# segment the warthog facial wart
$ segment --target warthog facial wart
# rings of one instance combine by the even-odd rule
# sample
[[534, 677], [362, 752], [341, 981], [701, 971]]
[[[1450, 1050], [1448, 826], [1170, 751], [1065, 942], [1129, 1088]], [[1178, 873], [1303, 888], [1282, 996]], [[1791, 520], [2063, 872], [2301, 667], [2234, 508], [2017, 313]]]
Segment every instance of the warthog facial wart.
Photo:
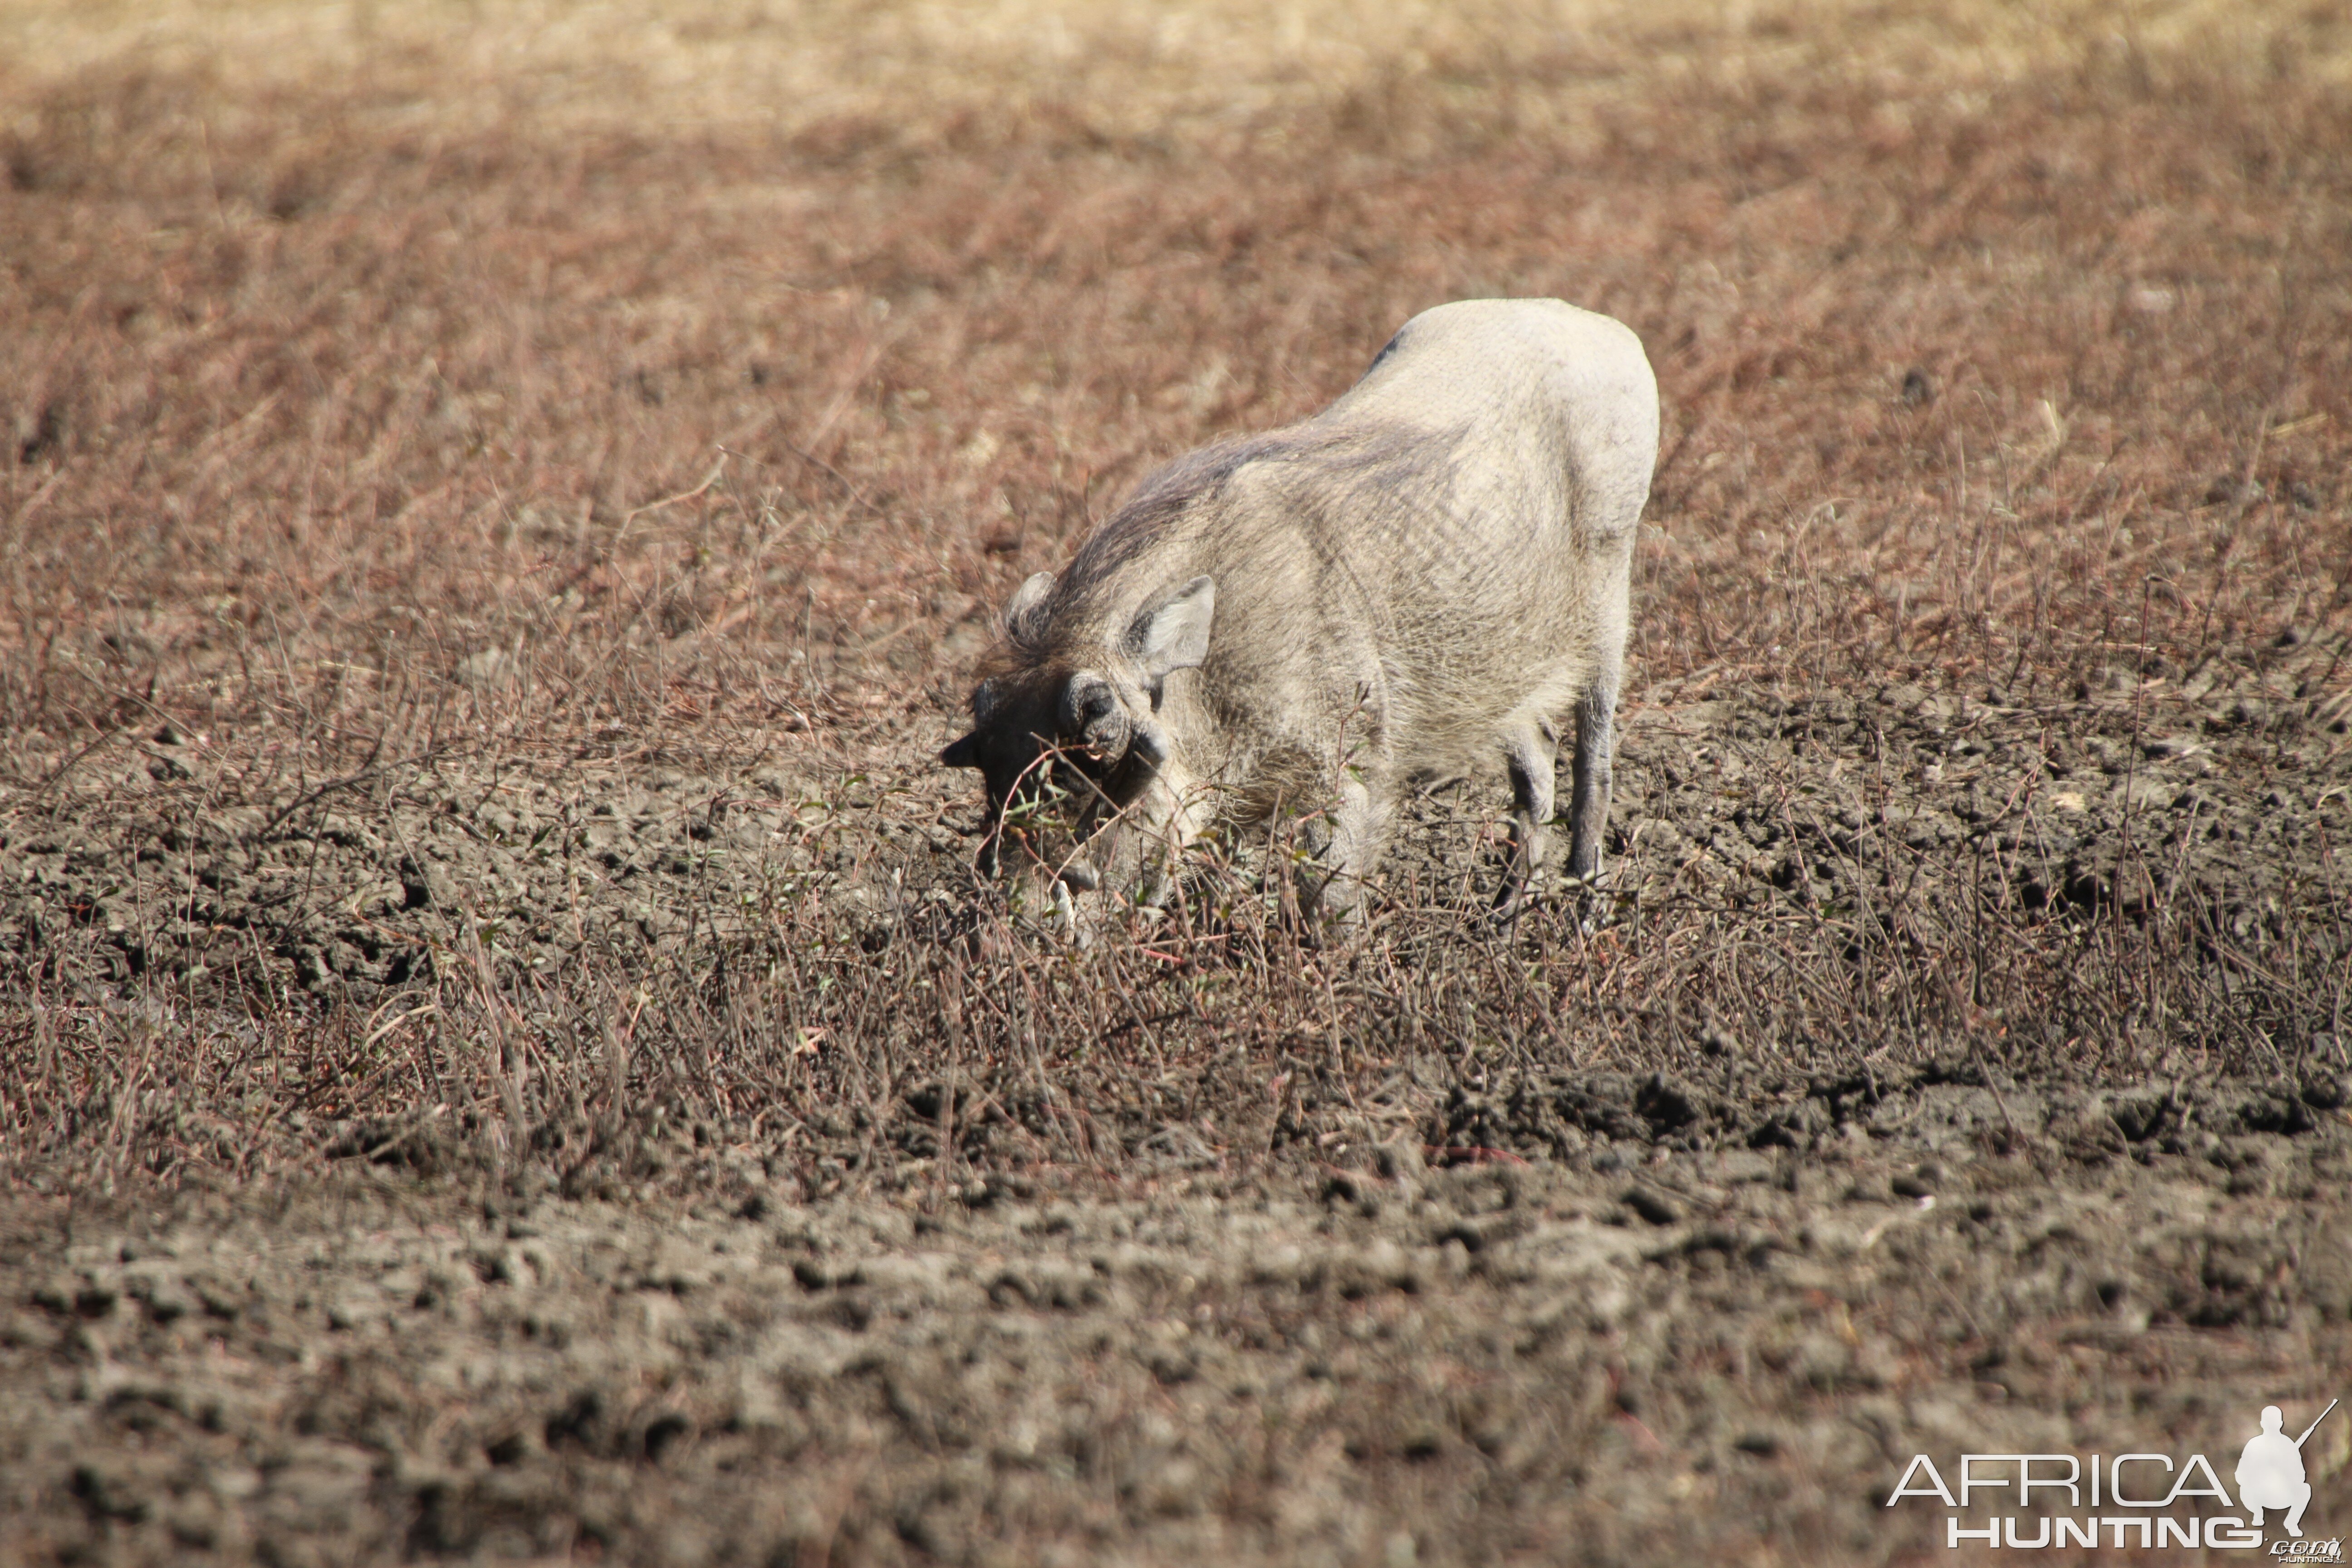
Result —
[[1636, 335], [1618, 321], [1555, 300], [1474, 300], [1437, 307], [1407, 321], [1351, 389], [1324, 412], [1286, 428], [1213, 444], [1163, 467], [1082, 543], [1061, 573], [1034, 574], [1014, 593], [971, 699], [972, 730], [942, 751], [941, 762], [982, 772], [992, 818], [980, 865], [994, 872], [1009, 842], [1023, 870], [1054, 880], [1057, 903], [1100, 887], [1157, 899], [1164, 866], [1214, 824], [1260, 825], [1278, 812], [1325, 809], [1329, 827], [1313, 898], [1330, 915], [1356, 908], [1412, 781], [1457, 774], [1499, 752], [1514, 789], [1512, 853], [1497, 907], [1514, 910], [1547, 849], [1557, 748], [1572, 721], [1569, 875], [1597, 875], [1609, 800], [1613, 719], [1627, 626], [1631, 552], [1655, 460], [1659, 415], [1654, 379]]

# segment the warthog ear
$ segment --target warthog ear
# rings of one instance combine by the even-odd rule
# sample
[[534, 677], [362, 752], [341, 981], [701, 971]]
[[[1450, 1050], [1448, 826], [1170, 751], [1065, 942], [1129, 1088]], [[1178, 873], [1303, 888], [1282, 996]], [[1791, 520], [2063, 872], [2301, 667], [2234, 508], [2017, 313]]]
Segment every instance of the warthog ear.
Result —
[[1003, 622], [1006, 632], [1016, 641], [1030, 641], [1037, 628], [1033, 623], [1055, 583], [1054, 574], [1042, 572], [1029, 576], [1015, 592], [1004, 610]]
[[975, 729], [950, 743], [939, 753], [939, 761], [945, 766], [959, 768], [978, 768], [982, 766], [980, 759], [980, 731], [990, 728], [1000, 702], [1001, 695], [996, 680], [982, 680], [974, 689], [971, 701]]
[[1214, 583], [1210, 576], [1198, 576], [1139, 614], [1128, 633], [1129, 650], [1141, 667], [1145, 679], [1155, 686], [1172, 671], [1198, 667], [1205, 661], [1214, 605]]
[[1112, 688], [1101, 675], [1089, 671], [1079, 671], [1072, 677], [1062, 695], [1059, 716], [1063, 734], [1080, 738], [1088, 747], [1114, 762], [1125, 753], [1132, 730]]

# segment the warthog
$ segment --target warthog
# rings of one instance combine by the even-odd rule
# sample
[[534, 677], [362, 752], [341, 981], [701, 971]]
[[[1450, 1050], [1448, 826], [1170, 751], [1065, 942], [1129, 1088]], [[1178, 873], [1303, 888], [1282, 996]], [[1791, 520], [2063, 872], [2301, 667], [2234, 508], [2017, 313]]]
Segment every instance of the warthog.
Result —
[[[981, 769], [993, 820], [980, 858], [992, 873], [1009, 837], [1029, 868], [1080, 889], [1136, 883], [1153, 842], [1174, 853], [1215, 822], [1261, 823], [1281, 810], [1328, 809], [1317, 900], [1328, 914], [1349, 911], [1384, 850], [1401, 799], [1412, 780], [1457, 775], [1498, 748], [1515, 793], [1510, 862], [1497, 908], [1513, 911], [1547, 847], [1560, 721], [1575, 716], [1568, 873], [1590, 879], [1601, 867], [1633, 542], [1656, 456], [1659, 409], [1653, 374], [1635, 333], [1614, 320], [1548, 300], [1463, 301], [1433, 309], [1406, 322], [1354, 386], [1327, 410], [1293, 426], [1205, 447], [1160, 469], [1054, 574], [1034, 574], [1015, 592], [971, 702], [974, 729], [942, 751], [944, 764]], [[1050, 850], [1042, 826], [1056, 819], [1075, 836], [1067, 850]]]

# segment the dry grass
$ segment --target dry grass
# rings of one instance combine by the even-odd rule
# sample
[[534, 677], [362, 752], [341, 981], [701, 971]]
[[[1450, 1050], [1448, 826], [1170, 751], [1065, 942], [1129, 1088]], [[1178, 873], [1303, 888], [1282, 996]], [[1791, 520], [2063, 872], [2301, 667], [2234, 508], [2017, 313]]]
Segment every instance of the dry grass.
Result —
[[[1335, 395], [1406, 315], [1465, 294], [1556, 294], [1620, 316], [1651, 346], [1667, 419], [1638, 593], [1635, 690], [1791, 695], [1925, 676], [2047, 700], [2123, 663], [2145, 674], [2260, 664], [2283, 629], [2341, 636], [2352, 616], [2352, 26], [2332, 8], [1916, 5], [1373, 8], [667, 7], [655, 19], [565, 5], [500, 22], [465, 7], [16, 5], [0, 18], [0, 806], [21, 816], [163, 720], [200, 734], [247, 798], [282, 805], [359, 766], [427, 756], [743, 760], [777, 753], [837, 778], [942, 740], [961, 668], [1013, 583], [1050, 563], [1150, 465], [1214, 433], [1287, 421]], [[1675, 1045], [1709, 1007], [1768, 1020], [1792, 1064], [1935, 1042], [1988, 1000], [2049, 1013], [2132, 1071], [2152, 1000], [2200, 1047], [2237, 1037], [2159, 966], [2194, 942], [2009, 910], [1971, 1002], [1892, 929], [1858, 961], [1845, 935], [1743, 926], [1737, 905], [1685, 911], [1639, 966], [1601, 972], [1580, 942], [1546, 937], [1513, 961], [1426, 932], [1355, 960], [1345, 984], [1268, 925], [1206, 981], [1126, 948], [1079, 960], [969, 945], [951, 921], [892, 948], [887, 989], [830, 990], [839, 933], [806, 908], [777, 908], [762, 984], [708, 955], [648, 983], [584, 973], [540, 995], [445, 969], [436, 1068], [385, 1073], [373, 1019], [281, 1000], [226, 1020], [164, 995], [134, 1028], [91, 1006], [78, 1055], [26, 972], [10, 1051], [43, 1067], [16, 1126], [50, 1155], [103, 1144], [129, 1166], [174, 1167], [205, 1143], [142, 1119], [203, 1079], [229, 1165], [262, 1157], [223, 1104], [349, 1115], [460, 1101], [514, 1129], [630, 1098], [617, 1016], [669, 1043], [634, 1058], [641, 1083], [747, 1125], [766, 1107], [864, 1107], [869, 1135], [939, 1055], [1160, 1126], [1132, 1085], [1260, 1073], [1270, 1053], [1361, 1113], [1367, 1051], [1547, 1063]], [[2291, 975], [2263, 993], [2279, 1023], [2228, 1059], [2263, 1071], [2327, 1000]], [[1109, 1158], [1051, 1099], [1024, 1121], [1051, 1158]], [[866, 1047], [817, 1060], [792, 1047], [814, 1028]], [[1563, 1016], [1630, 1032], [1563, 1041]], [[151, 1040], [182, 1073], [142, 1079]]]

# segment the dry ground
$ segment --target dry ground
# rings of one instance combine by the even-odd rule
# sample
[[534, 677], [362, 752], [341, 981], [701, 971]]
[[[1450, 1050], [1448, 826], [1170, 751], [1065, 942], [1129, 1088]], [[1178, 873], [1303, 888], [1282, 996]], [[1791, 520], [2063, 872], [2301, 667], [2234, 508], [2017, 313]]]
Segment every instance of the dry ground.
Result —
[[[0, 24], [0, 1559], [283, 1563], [512, 1556], [721, 1563], [1409, 1563], [1897, 1560], [1941, 1553], [1937, 1510], [1878, 1507], [1913, 1451], [2227, 1449], [2266, 1399], [2300, 1415], [2352, 1388], [2352, 26], [2340, 5], [1901, 5], [973, 7], [97, 5], [14, 0]], [[1658, 366], [1667, 435], [1642, 551], [1612, 878], [1598, 905], [1555, 895], [1507, 933], [1478, 921], [1504, 791], [1478, 779], [1429, 796], [1364, 941], [1302, 944], [1278, 868], [1213, 866], [1172, 926], [1072, 952], [1024, 931], [968, 869], [974, 790], [931, 767], [996, 605], [1167, 455], [1325, 403], [1414, 310], [1482, 293], [1556, 294], [1626, 319]], [[2319, 1532], [2352, 1530], [2343, 1423], [2310, 1448]]]

